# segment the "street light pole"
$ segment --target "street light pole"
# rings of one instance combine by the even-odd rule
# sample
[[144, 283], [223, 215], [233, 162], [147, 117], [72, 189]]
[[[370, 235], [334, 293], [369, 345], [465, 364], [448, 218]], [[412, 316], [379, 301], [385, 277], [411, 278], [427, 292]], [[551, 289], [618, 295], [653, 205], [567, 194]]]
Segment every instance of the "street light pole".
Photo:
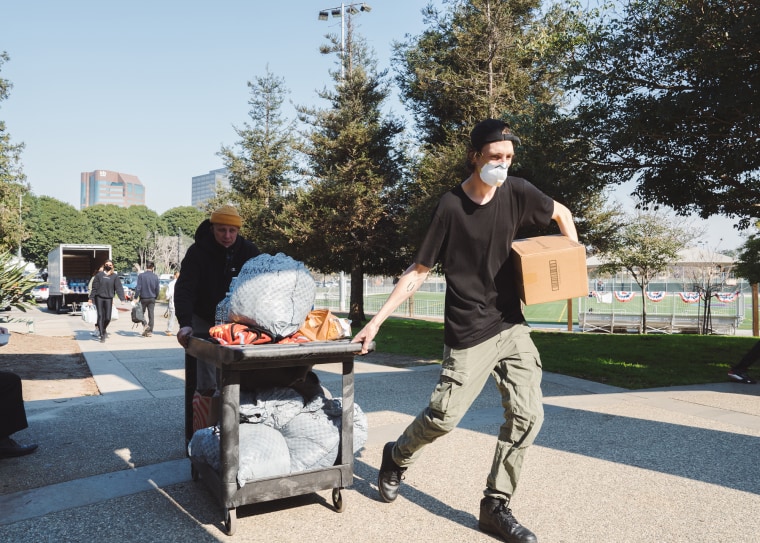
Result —
[[176, 269], [178, 270], [180, 269], [181, 255], [181, 240], [182, 232], [181, 228], [178, 228], [177, 237], [177, 264]]
[[[22, 231], [23, 226], [22, 219], [22, 202], [23, 194], [19, 193], [19, 233]], [[22, 255], [21, 238], [20, 233], [19, 236], [18, 255], [19, 265], [22, 261]]]
[[344, 79], [345, 73], [345, 25], [344, 18], [346, 10], [349, 9], [349, 15], [357, 13], [358, 11], [365, 12], [370, 12], [372, 8], [366, 3], [365, 2], [348, 4], [342, 3], [339, 7], [323, 9], [319, 11], [318, 19], [324, 21], [328, 20], [328, 14], [330, 14], [334, 17], [340, 17], [341, 21], [341, 47], [340, 51], [341, 69], [341, 79]]

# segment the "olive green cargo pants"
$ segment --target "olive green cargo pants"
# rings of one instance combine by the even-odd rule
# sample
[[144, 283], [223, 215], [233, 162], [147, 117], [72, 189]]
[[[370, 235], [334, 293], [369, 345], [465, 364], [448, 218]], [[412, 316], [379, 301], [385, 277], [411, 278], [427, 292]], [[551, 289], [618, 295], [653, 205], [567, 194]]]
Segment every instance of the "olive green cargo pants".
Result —
[[408, 467], [416, 461], [423, 447], [454, 429], [483, 389], [489, 375], [493, 376], [502, 397], [505, 422], [501, 425], [491, 470], [487, 480], [485, 495], [502, 499], [511, 497], [517, 486], [526, 450], [534, 441], [543, 421], [542, 393], [540, 387], [542, 375], [540, 356], [530, 336], [530, 327], [526, 324], [518, 324], [473, 347], [459, 350], [446, 347], [439, 380], [431, 396], [429, 404], [406, 429], [398, 439], [393, 450], [393, 459], [400, 467]]

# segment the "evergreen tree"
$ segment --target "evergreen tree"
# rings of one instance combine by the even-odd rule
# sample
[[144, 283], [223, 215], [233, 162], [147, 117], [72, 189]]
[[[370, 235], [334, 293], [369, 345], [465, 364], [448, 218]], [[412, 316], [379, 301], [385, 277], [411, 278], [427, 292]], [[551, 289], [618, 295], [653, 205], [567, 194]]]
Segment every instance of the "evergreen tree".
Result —
[[332, 73], [335, 83], [334, 90], [325, 89], [318, 94], [330, 103], [329, 109], [299, 108], [299, 117], [312, 128], [301, 150], [306, 156], [305, 173], [308, 179], [307, 187], [294, 192], [283, 211], [289, 219], [282, 224], [282, 234], [290, 243], [288, 250], [321, 272], [348, 271], [351, 277], [350, 309], [349, 318], [357, 323], [365, 320], [363, 300], [363, 279], [365, 273], [400, 273], [402, 264], [407, 258], [403, 253], [403, 241], [398, 237], [399, 219], [403, 212], [405, 200], [402, 190], [406, 163], [405, 148], [400, 139], [404, 127], [401, 122], [390, 115], [384, 115], [381, 109], [390, 92], [385, 73], [377, 71], [374, 59], [361, 39], [354, 35], [350, 13], [347, 17], [347, 47], [342, 51], [336, 38], [331, 36], [332, 47], [324, 47], [323, 52], [342, 52], [341, 69]]
[[[11, 138], [4, 121], [0, 120], [0, 249], [11, 250], [16, 250], [26, 236], [26, 229], [21, 222], [21, 199], [28, 191], [28, 186], [22, 168], [20, 156], [24, 147], [23, 143], [12, 144]], [[0, 78], [0, 102], [8, 98], [12, 85], [8, 80]], [[7, 53], [0, 51], [0, 69], [9, 59]]]
[[281, 107], [284, 99], [288, 92], [282, 79], [272, 74], [268, 69], [266, 75], [247, 83], [250, 89], [249, 110], [248, 114], [250, 121], [235, 130], [240, 139], [235, 146], [222, 147], [220, 154], [229, 173], [231, 191], [219, 193], [214, 203], [225, 203], [230, 200], [237, 202], [245, 227], [242, 233], [254, 241], [265, 251], [273, 251], [277, 249], [274, 237], [273, 228], [282, 197], [290, 191], [294, 167], [293, 161], [294, 149], [293, 124], [282, 116]]
[[431, 210], [443, 193], [470, 175], [465, 162], [470, 129], [484, 118], [500, 118], [509, 123], [522, 140], [511, 169], [514, 175], [525, 177], [550, 196], [566, 205], [579, 217], [578, 228], [582, 238], [604, 240], [603, 236], [586, 228], [596, 225], [606, 230], [609, 226], [583, 218], [594, 213], [604, 184], [593, 170], [578, 167], [588, 156], [589, 146], [578, 138], [574, 119], [561, 112], [566, 98], [562, 90], [569, 62], [575, 49], [587, 36], [585, 16], [573, 5], [552, 5], [542, 10], [540, 0], [521, 0], [506, 2], [495, 0], [452, 0], [444, 12], [430, 6], [423, 11], [427, 27], [423, 33], [395, 45], [394, 57], [397, 62], [397, 77], [402, 97], [415, 119], [422, 148], [415, 169], [416, 184], [412, 196], [413, 206], [408, 236], [415, 241], [427, 225]]

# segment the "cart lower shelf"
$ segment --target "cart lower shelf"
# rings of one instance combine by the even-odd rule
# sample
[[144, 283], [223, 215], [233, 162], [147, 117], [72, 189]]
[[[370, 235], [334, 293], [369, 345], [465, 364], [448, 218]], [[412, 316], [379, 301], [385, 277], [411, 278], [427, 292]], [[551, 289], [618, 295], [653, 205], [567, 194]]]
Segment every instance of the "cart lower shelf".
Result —
[[[186, 353], [186, 441], [192, 437], [192, 411], [191, 396], [195, 386], [195, 358], [214, 364], [221, 372], [222, 407], [220, 417], [220, 451], [221, 467], [218, 473], [203, 460], [190, 457], [192, 480], [203, 482], [215, 496], [223, 509], [225, 531], [229, 536], [235, 533], [237, 521], [236, 507], [332, 489], [333, 506], [337, 512], [344, 512], [345, 504], [342, 490], [351, 486], [353, 479], [354, 355], [360, 351], [362, 345], [345, 341], [317, 342], [295, 345], [275, 345], [235, 347], [223, 347], [199, 338], [191, 338]], [[328, 363], [342, 363], [342, 396], [341, 445], [338, 458], [333, 466], [248, 481], [240, 488], [237, 482], [239, 459], [239, 404], [241, 373], [265, 369], [300, 366], [310, 366]]]
[[[228, 535], [233, 535], [236, 528], [236, 507], [280, 499], [325, 490], [332, 489], [332, 500], [335, 511], [340, 513], [346, 510], [342, 492], [349, 484], [353, 476], [350, 466], [335, 466], [274, 477], [258, 479], [248, 482], [241, 488], [235, 488], [230, 497], [225, 503], [224, 511], [225, 515], [225, 530]], [[223, 483], [218, 473], [205, 462], [190, 458], [192, 479], [197, 482], [202, 480], [221, 502], [223, 499], [221, 491], [215, 493], [215, 489], [222, 489]]]

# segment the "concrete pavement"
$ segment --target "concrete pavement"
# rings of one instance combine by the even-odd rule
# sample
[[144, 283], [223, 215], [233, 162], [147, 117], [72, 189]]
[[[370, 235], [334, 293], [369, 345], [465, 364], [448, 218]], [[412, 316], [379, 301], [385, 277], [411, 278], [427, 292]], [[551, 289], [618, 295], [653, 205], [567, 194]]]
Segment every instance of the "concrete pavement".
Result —
[[[234, 537], [222, 533], [222, 511], [202, 482], [192, 482], [184, 449], [183, 352], [172, 336], [141, 337], [126, 317], [112, 324], [110, 339], [103, 345], [90, 336], [91, 327], [76, 317], [35, 311], [35, 334], [76, 337], [100, 390], [101, 396], [26, 403], [30, 428], [15, 435], [21, 442], [39, 442], [40, 450], [27, 457], [0, 460], [0, 542], [168, 541], [290, 542], [323, 541], [489, 542], [495, 539], [477, 530], [478, 506], [501, 419], [500, 399], [493, 384], [488, 384], [458, 429], [428, 447], [419, 462], [407, 471], [399, 499], [391, 505], [380, 502], [375, 485], [383, 444], [394, 438], [425, 404], [437, 378], [437, 366], [397, 367], [383, 365], [380, 354], [356, 359], [356, 401], [369, 418], [369, 441], [356, 458], [354, 486], [343, 491], [346, 512], [335, 513], [329, 491], [237, 508], [238, 528]], [[512, 507], [518, 519], [536, 533], [542, 543], [574, 542], [760, 542], [760, 386], [727, 383], [634, 392], [555, 374], [544, 374], [546, 422], [528, 458]], [[320, 380], [335, 395], [340, 395], [340, 368], [321, 365]], [[26, 325], [10, 325], [11, 329], [26, 333]]]

